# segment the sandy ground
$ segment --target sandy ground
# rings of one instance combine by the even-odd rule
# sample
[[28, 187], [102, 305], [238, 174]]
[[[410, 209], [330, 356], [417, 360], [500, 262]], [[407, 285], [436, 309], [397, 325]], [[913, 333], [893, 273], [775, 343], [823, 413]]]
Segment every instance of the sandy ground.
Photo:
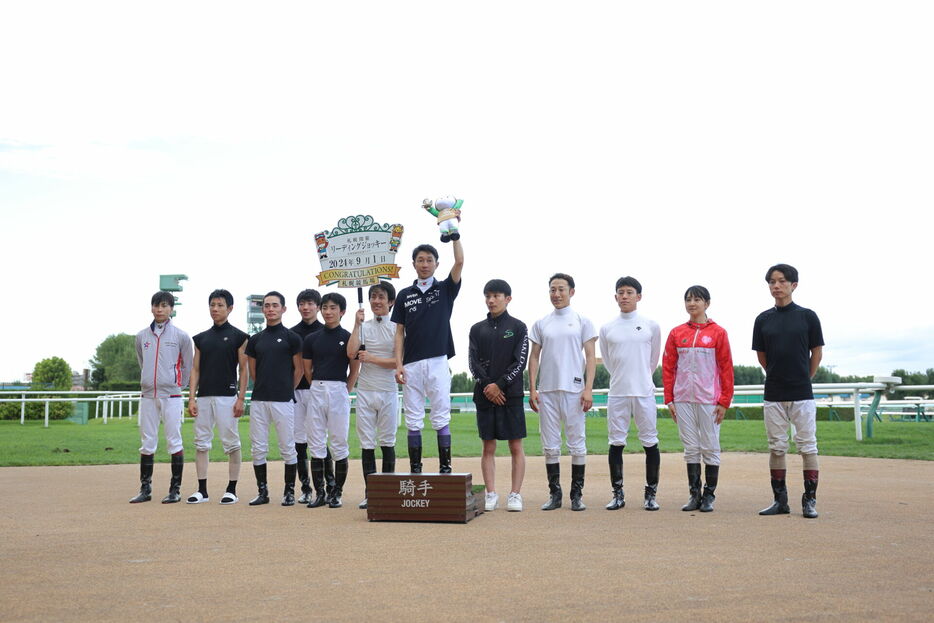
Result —
[[[680, 455], [663, 454], [659, 513], [641, 509], [642, 457], [626, 455], [628, 507], [614, 513], [602, 509], [610, 497], [606, 456], [590, 456], [584, 498], [589, 507], [585, 512], [537, 510], [547, 497], [542, 457], [530, 458], [524, 488], [525, 512], [492, 511], [465, 525], [369, 522], [356, 506], [364, 492], [359, 462], [352, 462], [343, 509], [268, 506], [247, 507], [254, 492], [252, 469], [246, 464], [240, 483], [241, 503], [230, 506], [217, 505], [226, 482], [226, 463], [210, 465], [210, 504], [161, 505], [169, 477], [169, 465], [156, 464], [154, 502], [128, 505], [138, 486], [138, 466], [1, 468], [0, 621], [189, 621], [286, 620], [359, 621], [369, 617], [385, 621], [642, 620], [814, 621], [835, 620], [931, 621], [934, 609], [934, 462], [822, 457], [817, 521], [800, 517], [800, 460], [790, 457], [792, 516], [760, 517], [755, 512], [771, 500], [765, 455], [725, 454], [715, 513], [680, 512], [688, 494]], [[456, 471], [470, 471], [480, 484], [479, 459], [454, 459]], [[501, 495], [508, 491], [509, 458], [497, 459]], [[183, 496], [196, 489], [194, 464], [187, 463]], [[273, 491], [280, 494], [282, 463], [269, 467]], [[570, 469], [564, 464], [565, 493]]]

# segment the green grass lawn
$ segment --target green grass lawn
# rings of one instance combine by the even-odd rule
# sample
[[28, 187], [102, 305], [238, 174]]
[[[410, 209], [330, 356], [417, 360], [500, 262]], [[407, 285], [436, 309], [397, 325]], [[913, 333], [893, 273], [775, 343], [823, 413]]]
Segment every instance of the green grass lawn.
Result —
[[[23, 426], [17, 421], [0, 421], [0, 466], [80, 465], [136, 463], [138, 459], [139, 433], [134, 419], [111, 419], [105, 426], [100, 419], [92, 419], [86, 425], [54, 420], [47, 430], [40, 421], [29, 421]], [[856, 442], [853, 422], [819, 421], [817, 427], [820, 453], [827, 455], [934, 460], [934, 423], [882, 422], [874, 424], [874, 438]], [[762, 421], [725, 420], [721, 429], [721, 443], [723, 451], [768, 452]], [[480, 456], [481, 443], [477, 435], [474, 414], [464, 413], [452, 417], [453, 452], [455, 456]], [[590, 453], [607, 454], [606, 418], [587, 417], [587, 446]], [[660, 449], [664, 452], [682, 452], [676, 426], [667, 416], [658, 419]], [[524, 443], [528, 455], [541, 455], [537, 413], [528, 412], [527, 418], [528, 437]], [[182, 429], [186, 453], [194, 460], [193, 421], [187, 418]], [[244, 463], [250, 460], [248, 417], [242, 419], [240, 426]], [[436, 437], [429, 428], [424, 434], [425, 456], [437, 457]], [[351, 426], [351, 458], [359, 458], [360, 454], [352, 417]], [[628, 452], [642, 452], [634, 426], [630, 433]], [[404, 428], [397, 435], [398, 456], [406, 456]], [[225, 457], [216, 438], [210, 459], [217, 462]], [[269, 460], [280, 460], [272, 429]], [[168, 462], [162, 437], [155, 460]], [[498, 455], [508, 456], [507, 444], [503, 441], [498, 448]]]

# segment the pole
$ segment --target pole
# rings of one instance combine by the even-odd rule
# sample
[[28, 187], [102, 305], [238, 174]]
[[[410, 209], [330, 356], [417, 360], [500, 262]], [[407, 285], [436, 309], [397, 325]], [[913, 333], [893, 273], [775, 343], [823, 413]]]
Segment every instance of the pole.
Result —
[[[863, 437], [861, 412], [860, 395], [859, 387], [854, 390], [854, 413], [855, 431], [856, 441], [862, 441]], [[871, 418], [872, 414], [870, 413], [868, 417]]]
[[[360, 332], [360, 349], [358, 350], [364, 351], [366, 350], [365, 343], [364, 329], [361, 323]], [[359, 309], [364, 309], [363, 300], [363, 290], [362, 286], [357, 288], [358, 297], [358, 301]]]

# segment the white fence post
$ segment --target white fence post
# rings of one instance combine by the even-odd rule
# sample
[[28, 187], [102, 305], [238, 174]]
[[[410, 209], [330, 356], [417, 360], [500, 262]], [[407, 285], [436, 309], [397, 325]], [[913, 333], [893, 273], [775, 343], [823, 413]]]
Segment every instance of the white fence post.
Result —
[[24, 394], [26, 393], [22, 394], [21, 410], [21, 425], [25, 423], [26, 394]]
[[[856, 441], [862, 441], [862, 422], [860, 396], [860, 390], [856, 389], [854, 392], [854, 413], [855, 431]], [[868, 417], [873, 417], [870, 413]]]
[[46, 400], [45, 405], [45, 418], [44, 427], [48, 428], [49, 426], [49, 402], [50, 401]]

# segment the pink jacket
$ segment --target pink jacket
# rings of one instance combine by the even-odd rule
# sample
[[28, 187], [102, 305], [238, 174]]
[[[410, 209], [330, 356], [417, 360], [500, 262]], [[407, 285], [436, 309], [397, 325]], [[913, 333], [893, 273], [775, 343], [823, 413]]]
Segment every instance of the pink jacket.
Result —
[[718, 404], [728, 408], [732, 402], [734, 382], [731, 352], [726, 331], [711, 320], [704, 324], [688, 322], [672, 329], [667, 340], [663, 356], [663, 376], [665, 405], [674, 402], [691, 402], [703, 404]]

